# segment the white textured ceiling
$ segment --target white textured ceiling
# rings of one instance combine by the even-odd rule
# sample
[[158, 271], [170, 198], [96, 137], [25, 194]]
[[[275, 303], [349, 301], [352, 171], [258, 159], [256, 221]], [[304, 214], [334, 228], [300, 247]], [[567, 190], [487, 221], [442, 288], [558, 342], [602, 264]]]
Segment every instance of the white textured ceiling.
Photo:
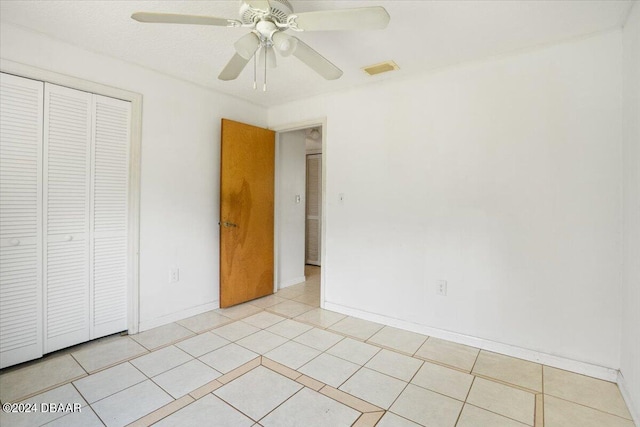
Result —
[[[0, 5], [0, 20], [29, 28], [86, 49], [115, 57], [266, 106], [270, 106], [327, 92], [344, 90], [349, 87], [382, 80], [400, 78], [467, 61], [503, 54], [619, 27], [623, 24], [633, 0], [478, 1], [290, 1], [297, 12], [368, 6], [384, 6], [392, 18], [386, 30], [351, 32], [304, 32], [296, 35], [343, 70], [345, 74], [338, 80], [327, 82], [293, 57], [278, 57], [278, 69], [268, 71], [268, 92], [252, 90], [253, 70], [250, 63], [237, 80], [228, 82], [218, 81], [217, 76], [234, 52], [233, 43], [248, 29], [166, 24], [141, 24], [129, 18], [133, 12], [142, 11], [211, 15], [236, 19], [240, 1], [101, 1], [97, 0], [55, 1], [13, 1], [1, 0]], [[371, 77], [365, 74], [360, 68], [390, 59], [394, 60], [402, 70]]]

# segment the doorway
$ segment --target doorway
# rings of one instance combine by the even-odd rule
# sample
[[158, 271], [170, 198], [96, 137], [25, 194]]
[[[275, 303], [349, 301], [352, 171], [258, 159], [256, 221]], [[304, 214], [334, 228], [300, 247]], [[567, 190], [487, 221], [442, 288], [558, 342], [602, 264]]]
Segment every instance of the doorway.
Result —
[[323, 244], [324, 180], [323, 169], [324, 121], [319, 121], [275, 129], [277, 133], [276, 158], [276, 214], [275, 239], [276, 247], [275, 284], [274, 291], [279, 291], [297, 285], [313, 283], [323, 293], [321, 269], [324, 250]]

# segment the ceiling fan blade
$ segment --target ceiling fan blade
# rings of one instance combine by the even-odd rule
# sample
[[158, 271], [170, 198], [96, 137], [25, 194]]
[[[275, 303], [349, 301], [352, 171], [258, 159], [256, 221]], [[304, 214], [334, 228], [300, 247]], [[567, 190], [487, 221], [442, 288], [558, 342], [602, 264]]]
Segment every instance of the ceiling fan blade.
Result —
[[268, 0], [244, 0], [251, 8], [260, 10], [265, 11], [269, 11], [270, 9], [270, 5]]
[[235, 42], [234, 45], [237, 53], [245, 59], [247, 60], [251, 59], [260, 46], [261, 42], [259, 37], [255, 33], [251, 32], [245, 35]]
[[231, 59], [219, 75], [218, 79], [225, 81], [233, 80], [237, 78], [249, 62], [249, 59], [246, 59], [236, 53]]
[[188, 15], [163, 13], [141, 12], [132, 14], [131, 18], [139, 22], [148, 23], [167, 23], [182, 24], [205, 25], [232, 27], [241, 26], [241, 21], [210, 16]]
[[332, 80], [337, 79], [342, 76], [343, 72], [337, 67], [313, 49], [299, 39], [294, 37], [296, 39], [297, 45], [292, 54], [327, 80]]
[[306, 31], [328, 31], [351, 30], [362, 30], [385, 29], [389, 22], [390, 17], [386, 10], [382, 7], [364, 7], [350, 9], [319, 11], [296, 13], [297, 17], [294, 21], [298, 29]]

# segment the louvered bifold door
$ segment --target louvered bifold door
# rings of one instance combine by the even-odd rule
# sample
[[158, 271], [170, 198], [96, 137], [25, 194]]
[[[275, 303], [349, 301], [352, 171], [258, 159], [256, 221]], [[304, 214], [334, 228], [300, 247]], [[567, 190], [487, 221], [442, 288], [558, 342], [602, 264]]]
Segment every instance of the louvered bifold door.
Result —
[[127, 267], [129, 144], [130, 102], [94, 95], [94, 141], [92, 168], [93, 172], [92, 233], [92, 339], [127, 329]]
[[9, 366], [42, 356], [43, 352], [42, 341], [42, 209], [41, 201], [42, 191], [41, 179], [42, 139], [43, 83], [2, 73], [0, 77], [0, 369]]
[[312, 155], [307, 155], [306, 182], [306, 246], [306, 263], [320, 266], [320, 243], [321, 207], [321, 170], [321, 154], [314, 154]]
[[44, 160], [44, 208], [45, 212], [44, 265], [44, 347], [45, 353], [89, 340], [90, 336], [89, 309], [89, 280], [90, 186], [92, 95], [87, 93], [45, 83]]

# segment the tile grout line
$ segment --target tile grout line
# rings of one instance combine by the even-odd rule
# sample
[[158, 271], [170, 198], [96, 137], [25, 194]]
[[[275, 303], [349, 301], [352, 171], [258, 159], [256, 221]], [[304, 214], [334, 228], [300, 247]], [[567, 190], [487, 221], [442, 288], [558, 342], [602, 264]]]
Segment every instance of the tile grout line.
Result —
[[77, 360], [73, 354], [74, 353], [69, 353], [69, 355], [73, 360], [76, 363], [81, 367], [88, 377], [90, 374], [81, 363]]
[[[374, 404], [366, 401], [358, 397], [323, 382], [307, 375], [302, 374], [294, 381], [298, 382], [297, 379], [303, 376], [310, 378], [316, 381], [322, 385], [316, 392], [320, 393], [327, 397], [332, 399], [339, 403], [340, 403], [362, 413], [368, 413], [355, 408], [347, 403], [334, 398], [325, 394], [320, 391], [326, 387], [330, 387], [353, 398], [363, 402], [376, 408], [376, 409], [383, 410], [385, 409], [381, 408]], [[282, 365], [277, 362], [270, 360], [272, 359], [266, 358], [276, 365]], [[305, 387], [310, 388], [312, 391], [313, 389], [305, 384], [301, 384]], [[264, 368], [274, 370], [268, 366], [262, 365], [266, 367]], [[276, 371], [273, 371], [281, 375], [284, 375]], [[283, 365], [285, 368], [292, 369]], [[294, 371], [299, 373], [299, 371], [295, 370]], [[371, 412], [378, 412], [376, 411], [368, 411]]]
[[[182, 409], [197, 401], [197, 400], [188, 394], [174, 400], [127, 424], [126, 427], [130, 427], [134, 426], [139, 427], [145, 426], [146, 427], [153, 425], [170, 416]], [[163, 414], [163, 411], [169, 407], [172, 407], [170, 412]], [[152, 418], [148, 421], [142, 421], [146, 418]], [[184, 404], [180, 400], [187, 400]], [[179, 406], [174, 409], [173, 406]]]
[[24, 400], [32, 398], [36, 396], [47, 392], [66, 385], [78, 380], [89, 376], [89, 374], [85, 374], [80, 376], [79, 376], [51, 386], [45, 388], [36, 392], [28, 394], [23, 397], [19, 397], [13, 402], [2, 402], [5, 403], [16, 403], [24, 401]]
[[[122, 337], [127, 337], [137, 344], [141, 346], [145, 351], [144, 353], [137, 354], [101, 367], [91, 371], [86, 371], [86, 370], [79, 361], [77, 362], [89, 375], [93, 375], [100, 372], [105, 370], [116, 366], [123, 363], [129, 362], [134, 359], [138, 358], [151, 353], [156, 350], [149, 350], [136, 341], [132, 339], [130, 335], [125, 335]], [[73, 357], [73, 353], [69, 354]]]
[[475, 368], [476, 365], [482, 351], [482, 349], [478, 349], [478, 353], [477, 353], [470, 371], [469, 370], [469, 374], [471, 374]]
[[[152, 381], [152, 379], [143, 373], [144, 377], [145, 375], [145, 380], [138, 382], [139, 383], [132, 384], [122, 389], [103, 397], [91, 403], [87, 402], [87, 404], [93, 408], [92, 404], [93, 405], [117, 394], [121, 392], [129, 389], [146, 381]], [[80, 394], [84, 399], [84, 397], [81, 392]]]
[[[294, 381], [298, 382], [297, 379], [304, 375], [295, 369], [290, 368], [282, 364], [267, 357], [262, 356], [261, 359], [260, 365], [282, 376], [284, 376]], [[278, 371], [277, 369], [282, 369], [282, 371], [286, 371], [290, 370], [298, 374], [294, 379], [286, 373]], [[268, 361], [265, 365], [265, 361], [264, 363], [265, 358]], [[268, 365], [276, 365], [274, 366], [270, 366]]]
[[524, 387], [517, 384], [510, 383], [506, 381], [496, 378], [488, 376], [484, 374], [474, 373], [475, 374], [470, 374], [482, 379], [496, 383], [500, 384], [532, 394], [537, 395], [535, 394], [540, 394], [540, 391]]
[[395, 348], [386, 346], [381, 344], [372, 342], [368, 340], [363, 342], [366, 344], [373, 345], [374, 345], [383, 349], [395, 352], [396, 353], [405, 356], [421, 360], [425, 360], [424, 359], [415, 357], [411, 353], [405, 352]]
[[[403, 388], [400, 392], [394, 399], [391, 403], [386, 410], [390, 410], [392, 406], [396, 403], [399, 398], [405, 391], [410, 383], [411, 382], [406, 382], [405, 386]], [[414, 375], [415, 377], [415, 374]], [[413, 380], [413, 377], [412, 378]]]
[[256, 421], [256, 423], [259, 423], [284, 404], [307, 387], [301, 384], [300, 384], [302, 387], [286, 399], [271, 410], [266, 414]]
[[[334, 387], [338, 390], [342, 391], [344, 390], [340, 390], [340, 386], [341, 387], [366, 366], [362, 365], [357, 369], [352, 374], [348, 376], [348, 378], [343, 381], [336, 387]], [[338, 356], [335, 356], [331, 355], [331, 356], [336, 357]], [[352, 362], [351, 362], [349, 363], [354, 363]]]
[[[533, 395], [534, 403], [533, 408], [534, 414], [533, 412], [534, 418], [533, 416], [534, 425], [535, 427], [536, 403], [536, 397], [539, 393], [528, 389], [524, 389], [520, 387], [491, 378], [487, 378], [481, 375], [474, 374], [474, 384], [476, 378], [480, 378], [484, 380], [498, 384]], [[521, 421], [511, 417], [507, 415], [498, 413], [486, 408], [478, 406], [470, 402], [467, 401], [471, 391], [471, 387], [465, 401], [465, 403], [496, 414], [506, 418], [508, 418], [523, 424], [526, 424]]]
[[392, 410], [386, 410], [385, 413], [389, 412], [394, 415], [398, 417], [420, 426], [423, 427], [423, 425], [412, 420], [408, 418], [407, 417], [391, 411]]
[[534, 427], [544, 427], [544, 394], [537, 394], [535, 398], [534, 419]]
[[[189, 330], [191, 334], [187, 336], [179, 338], [175, 340], [164, 343], [156, 347], [150, 348], [139, 342], [132, 337], [134, 336], [130, 336], [132, 340], [133, 340], [138, 344], [144, 348], [149, 352], [153, 352], [170, 346], [199, 335], [200, 334], [194, 333]], [[171, 324], [176, 324], [178, 323], [172, 322]], [[166, 326], [165, 324], [161, 326]]]
[[[243, 412], [238, 408], [223, 398], [223, 397], [216, 394], [215, 393], [216, 389], [212, 392], [206, 394], [212, 394], [219, 399], [225, 403], [230, 406], [243, 415], [248, 418], [255, 423], [259, 422], [255, 420], [252, 417], [247, 414]], [[247, 372], [247, 373], [251, 371], [261, 365], [259, 365]], [[196, 402], [202, 398], [206, 396], [206, 395], [198, 399], [195, 400]], [[237, 379], [236, 377], [234, 380]], [[230, 382], [233, 381], [232, 379]]]
[[418, 356], [416, 356], [417, 352], [428, 342], [431, 337], [432, 336], [425, 335], [426, 337], [425, 341], [421, 344], [418, 348], [411, 356], [412, 357], [421, 358]]
[[463, 373], [471, 375], [476, 375], [471, 373], [471, 371], [466, 370], [453, 365], [450, 365], [440, 361], [423, 357], [421, 356], [412, 356], [413, 358], [421, 360], [426, 362], [444, 367], [453, 370]]
[[[391, 403], [391, 405], [389, 405], [389, 410], [396, 403], [402, 394], [409, 386], [410, 383], [414, 386], [419, 387], [417, 384], [413, 384], [412, 382], [420, 370], [424, 365], [424, 361], [421, 361], [420, 366], [413, 374], [407, 383], [402, 390]], [[434, 390], [429, 390], [432, 391]]]
[[465, 402], [465, 405], [473, 406], [473, 407], [489, 412], [493, 414], [516, 422], [522, 424], [532, 427], [534, 427], [524, 422], [508, 416], [494, 411], [486, 408], [481, 407], [469, 402]]
[[104, 426], [108, 425], [106, 423], [94, 409], [91, 403], [89, 403], [87, 399], [81, 392], [77, 387], [75, 384], [71, 383], [74, 388], [75, 388], [77, 392], [85, 401], [90, 410], [94, 413], [99, 420]]
[[593, 410], [606, 415], [613, 416], [622, 420], [634, 422], [634, 420], [615, 414], [608, 412], [577, 402], [576, 402], [560, 397], [550, 394], [545, 395], [548, 396], [567, 402], [586, 408]]
[[[329, 353], [331, 355], [345, 361], [359, 365], [362, 367], [366, 367], [364, 366], [372, 360], [381, 350], [382, 349], [378, 348], [375, 353], [371, 356], [361, 365], [360, 364], [336, 355]], [[337, 345], [341, 342], [345, 340], [344, 339], [335, 344]], [[366, 344], [368, 343], [364, 343], [362, 344]], [[329, 348], [328, 350], [325, 352], [328, 352]], [[331, 347], [332, 348], [336, 346]], [[367, 344], [370, 345], [372, 344]], [[376, 347], [378, 346], [373, 346]]]
[[[385, 409], [381, 408], [374, 404], [344, 391], [321, 382], [324, 385], [317, 392], [328, 398], [329, 398], [343, 405], [362, 413], [362, 414], [374, 412], [385, 411]], [[340, 400], [336, 397], [331, 396], [322, 391], [326, 388], [331, 388], [341, 393], [343, 393], [357, 400], [373, 407], [377, 408], [377, 410], [369, 411], [363, 411], [359, 409], [344, 401]]]
[[[320, 352], [319, 354], [315, 356], [311, 359], [298, 368], [296, 370], [300, 369], [312, 362], [332, 348], [336, 345], [344, 340], [344, 337], [337, 342], [329, 347], [325, 350], [321, 350], [317, 348], [311, 347], [307, 345], [306, 346]], [[295, 342], [302, 345], [306, 345], [297, 341], [293, 341]], [[345, 359], [339, 358], [343, 361]], [[334, 355], [328, 354], [332, 356]]]
[[466, 403], [467, 402], [472, 389], [475, 382], [476, 376], [472, 376], [472, 381], [468, 391], [467, 390], [467, 395], [465, 397], [464, 403]]
[[465, 399], [465, 401], [463, 401], [457, 398], [444, 394], [441, 392], [435, 390], [429, 389], [423, 386], [413, 383], [409, 383], [412, 385], [421, 389], [426, 390], [435, 394], [445, 397], [449, 399], [455, 400], [462, 403], [467, 403]]
[[[467, 405], [467, 402], [475, 381], [476, 377], [475, 375], [470, 374], [468, 375], [472, 375], [472, 381], [470, 385], [464, 400], [463, 405], [458, 416], [454, 425], [455, 426], [457, 425], [464, 410], [465, 405]], [[474, 364], [475, 366], [475, 362], [474, 360]]]
[[454, 422], [454, 427], [457, 426], [460, 420], [463, 411], [464, 411], [466, 404], [467, 406], [466, 400], [464, 403], [463, 401], [462, 407], [461, 407], [456, 419], [455, 424]]

